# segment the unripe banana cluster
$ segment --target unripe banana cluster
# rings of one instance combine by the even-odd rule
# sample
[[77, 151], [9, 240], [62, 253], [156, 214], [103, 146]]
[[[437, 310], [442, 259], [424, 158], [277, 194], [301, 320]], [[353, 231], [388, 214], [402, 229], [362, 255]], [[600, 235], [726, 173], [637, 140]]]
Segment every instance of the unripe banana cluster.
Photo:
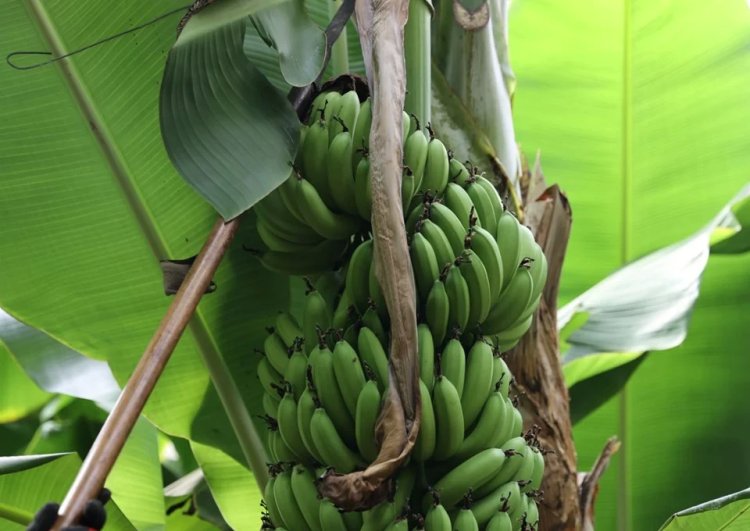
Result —
[[388, 358], [389, 322], [385, 302], [373, 269], [373, 242], [369, 234], [370, 208], [368, 137], [371, 120], [369, 99], [361, 103], [355, 93], [325, 92], [314, 101], [293, 176], [257, 207], [259, 234], [268, 248], [261, 259], [268, 268], [289, 274], [316, 276], [316, 284], [310, 282], [300, 322], [288, 313], [280, 313], [263, 346], [264, 355], [258, 366], [268, 429], [271, 480], [265, 490], [266, 529], [307, 530], [534, 530], [538, 523], [537, 500], [545, 463], [534, 433], [522, 434], [524, 420], [509, 394], [512, 376], [500, 354], [514, 346], [528, 329], [540, 299], [546, 275], [546, 261], [531, 232], [506, 211], [492, 183], [449, 156], [442, 143], [405, 116], [404, 167], [402, 197], [418, 301], [418, 340], [422, 410], [421, 429], [409, 462], [398, 474], [393, 498], [365, 512], [343, 512], [317, 494], [316, 480], [328, 471], [347, 473], [365, 468], [379, 454], [375, 430], [389, 378]]

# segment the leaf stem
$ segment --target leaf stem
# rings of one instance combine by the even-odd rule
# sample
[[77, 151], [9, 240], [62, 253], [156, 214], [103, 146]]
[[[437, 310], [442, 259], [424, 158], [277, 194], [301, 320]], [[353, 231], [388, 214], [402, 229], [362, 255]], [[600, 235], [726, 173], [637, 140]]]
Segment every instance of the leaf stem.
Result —
[[[347, 73], [349, 70], [347, 32], [346, 26], [344, 26], [331, 48], [331, 62], [332, 72], [334, 76], [338, 76]], [[332, 18], [336, 15], [344, 0], [333, 0], [329, 2], [329, 13]]]
[[14, 522], [24, 526], [28, 526], [33, 521], [34, 515], [29, 512], [0, 502], [0, 518]]
[[416, 115], [420, 122], [426, 125], [431, 119], [431, 7], [426, 0], [410, 0], [408, 20], [405, 28], [404, 45], [407, 84], [405, 102], [405, 109], [407, 113]]

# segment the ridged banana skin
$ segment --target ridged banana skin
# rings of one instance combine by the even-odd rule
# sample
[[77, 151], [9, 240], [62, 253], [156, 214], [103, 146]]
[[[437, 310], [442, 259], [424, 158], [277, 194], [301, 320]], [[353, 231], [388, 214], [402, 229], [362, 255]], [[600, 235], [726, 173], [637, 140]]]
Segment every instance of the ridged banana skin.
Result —
[[355, 307], [360, 314], [365, 312], [368, 306], [369, 290], [369, 273], [371, 265], [373, 261], [373, 245], [372, 240], [367, 240], [356, 248], [352, 255], [346, 276], [346, 289], [351, 295], [352, 301]]
[[[321, 203], [329, 208], [335, 204], [328, 188], [327, 170], [327, 161], [329, 142], [329, 128], [323, 120], [316, 120], [309, 128], [303, 143], [300, 148], [301, 152], [302, 174], [315, 190]], [[305, 220], [309, 222], [308, 215], [300, 204], [298, 208]], [[296, 185], [291, 188], [293, 197], [299, 200], [299, 195], [294, 189]]]
[[441, 270], [448, 264], [454, 260], [456, 256], [444, 231], [435, 223], [428, 219], [424, 219], [419, 225], [419, 231], [430, 244], [436, 257], [437, 261], [438, 269]]
[[449, 169], [449, 161], [447, 151], [443, 142], [436, 138], [432, 138], [428, 145], [428, 152], [422, 182], [419, 188], [421, 192], [429, 192], [438, 196], [442, 195], [448, 183]]
[[369, 98], [360, 104], [360, 110], [352, 135], [353, 148], [352, 163], [352, 171], [356, 171], [357, 166], [362, 157], [364, 152], [369, 149], [369, 137], [372, 120], [371, 101]]
[[300, 435], [304, 445], [310, 455], [318, 462], [322, 462], [322, 458], [317, 451], [312, 439], [310, 428], [312, 416], [317, 408], [312, 393], [309, 389], [305, 389], [300, 397], [297, 406], [297, 424]]
[[501, 485], [485, 496], [475, 502], [471, 509], [475, 516], [480, 526], [487, 524], [487, 529], [490, 529], [489, 522], [494, 518], [497, 513], [504, 514], [507, 522], [508, 530], [512, 529], [512, 525], [509, 514], [501, 510], [506, 499], [509, 505], [518, 505], [521, 501], [521, 495], [517, 481], [512, 481]]
[[471, 225], [471, 219], [472, 215], [476, 216], [475, 207], [470, 197], [464, 188], [454, 183], [448, 183], [443, 197], [445, 205], [455, 214], [463, 227], [464, 233]]
[[428, 154], [429, 141], [424, 133], [420, 130], [417, 130], [408, 136], [404, 145], [404, 165], [410, 169], [414, 178], [414, 186], [411, 194], [420, 189], [424, 175]]
[[287, 346], [281, 337], [275, 333], [271, 333], [266, 338], [264, 342], [264, 351], [269, 362], [278, 374], [284, 374], [289, 363], [290, 353]]
[[425, 301], [435, 281], [439, 276], [439, 269], [436, 255], [430, 243], [421, 233], [417, 232], [412, 237], [410, 248], [410, 253], [415, 281], [419, 300]]
[[490, 291], [490, 285], [487, 271], [478, 255], [471, 248], [464, 251], [463, 259], [459, 265], [459, 268], [468, 288], [469, 296], [469, 313], [466, 328], [473, 329], [483, 321], [487, 316], [489, 312], [491, 304]]
[[486, 270], [489, 283], [489, 299], [492, 306], [495, 303], [500, 294], [503, 283], [503, 268], [501, 255], [494, 236], [482, 227], [473, 227], [471, 233], [470, 242], [469, 240], [471, 250], [477, 254]]
[[449, 162], [449, 180], [463, 187], [467, 185], [471, 177], [470, 172], [462, 162], [455, 158], [451, 158]]
[[436, 380], [433, 392], [433, 403], [436, 421], [436, 443], [433, 458], [437, 460], [444, 460], [453, 456], [460, 447], [463, 440], [463, 415], [459, 396], [454, 385], [445, 376], [439, 376]]
[[286, 393], [280, 402], [278, 410], [277, 417], [279, 432], [284, 442], [291, 451], [303, 462], [310, 462], [312, 456], [310, 455], [305, 446], [300, 433], [297, 422], [297, 403], [292, 394]]
[[287, 366], [287, 368], [284, 374], [284, 378], [291, 386], [295, 400], [299, 400], [300, 397], [306, 386], [306, 372], [308, 361], [306, 356], [300, 351], [295, 351], [292, 355]]
[[288, 470], [277, 476], [274, 485], [274, 497], [280, 514], [286, 528], [291, 529], [305, 531], [311, 531], [295, 499], [291, 484], [291, 472]]
[[482, 227], [497, 227], [498, 214], [494, 209], [491, 200], [484, 188], [475, 182], [470, 184], [466, 187], [466, 191], [472, 202], [476, 210], [476, 214]]
[[320, 509], [321, 505], [315, 483], [315, 478], [313, 474], [309, 469], [302, 465], [295, 465], [291, 471], [291, 487], [297, 504], [308, 526], [314, 531], [324, 531], [320, 524]]
[[264, 490], [264, 500], [269, 514], [273, 523], [277, 528], [283, 525], [283, 520], [282, 518], [275, 500], [274, 491], [273, 491], [276, 479], [276, 477], [272, 475], [269, 479]]
[[505, 401], [499, 393], [493, 392], [483, 405], [481, 413], [475, 426], [464, 440], [454, 457], [455, 461], [462, 461], [485, 449], [497, 446], [504, 431], [510, 431], [505, 428], [509, 420], [509, 411], [505, 406]]
[[360, 223], [357, 218], [343, 214], [338, 214], [332, 211], [311, 181], [304, 179], [297, 179], [293, 187], [298, 204], [303, 216], [313, 230], [322, 236], [329, 239], [346, 239], [360, 228]]
[[436, 280], [428, 295], [425, 305], [425, 318], [432, 334], [436, 345], [441, 345], [447, 334], [448, 325], [450, 313], [450, 303], [444, 283], [440, 280]]
[[319, 343], [318, 329], [325, 331], [330, 328], [332, 317], [330, 308], [320, 292], [316, 290], [312, 290], [306, 295], [305, 304], [303, 311], [303, 331], [306, 353], [310, 353], [315, 346]]
[[298, 276], [322, 274], [335, 268], [340, 260], [348, 242], [344, 240], [324, 240], [313, 248], [304, 253], [276, 251], [269, 250], [258, 256], [258, 258], [264, 267], [272, 271], [288, 275]]
[[351, 451], [339, 434], [331, 419], [323, 408], [317, 408], [312, 416], [310, 430], [313, 442], [325, 465], [333, 467], [336, 472], [345, 474], [353, 471], [363, 465], [358, 455]]
[[428, 325], [424, 323], [420, 323], [417, 328], [418, 336], [418, 350], [420, 373], [420, 379], [426, 386], [429, 392], [433, 390], [435, 373], [435, 352], [433, 336]]
[[425, 531], [451, 531], [451, 521], [447, 511], [441, 503], [437, 505], [433, 505], [427, 512], [425, 519]]
[[367, 462], [373, 462], [377, 456], [378, 450], [375, 438], [375, 428], [380, 411], [381, 401], [381, 395], [376, 382], [370, 379], [364, 386], [361, 391], [357, 401], [355, 415], [355, 436], [358, 450]]
[[436, 444], [436, 424], [434, 410], [429, 389], [421, 379], [420, 382], [420, 392], [422, 408], [421, 411], [421, 424], [420, 429], [412, 454], [415, 460], [422, 462], [429, 460], [432, 456], [434, 452]]
[[445, 287], [449, 302], [449, 314], [448, 323], [449, 331], [456, 328], [461, 331], [465, 331], [469, 319], [471, 302], [469, 288], [467, 283], [461, 272], [459, 265], [454, 263], [448, 270], [444, 281]]
[[502, 259], [503, 263], [503, 290], [508, 285], [521, 262], [519, 238], [520, 240], [520, 225], [517, 219], [507, 211], [499, 218], [495, 236]]
[[490, 448], [480, 452], [456, 466], [434, 485], [439, 494], [441, 502], [448, 508], [452, 507], [456, 504], [467, 494], [470, 489], [474, 492], [492, 479], [503, 468], [506, 459], [505, 452], [498, 448]]
[[[320, 355], [314, 358], [310, 356], [313, 377], [319, 400], [341, 437], [349, 444], [354, 444], [354, 422], [345, 403], [337, 382], [333, 365], [333, 355], [328, 348], [320, 349]], [[318, 449], [319, 455], [325, 457], [318, 447], [317, 442], [313, 441]]]
[[541, 451], [537, 448], [531, 448], [533, 460], [533, 469], [530, 475], [530, 483], [523, 488], [523, 492], [531, 492], [529, 491], [539, 490], [543, 478], [545, 465], [544, 461], [544, 457]]
[[360, 217], [369, 223], [371, 219], [372, 203], [372, 197], [370, 179], [370, 163], [368, 157], [363, 157], [359, 162], [355, 170], [355, 204]]
[[509, 516], [507, 512], [497, 511], [494, 514], [487, 523], [485, 531], [512, 531], [513, 527]]
[[328, 121], [329, 135], [329, 141], [331, 141], [339, 134], [345, 130], [352, 131], [355, 126], [361, 105], [357, 94], [354, 90], [343, 93], [334, 106], [332, 112], [331, 116]]
[[367, 327], [362, 327], [359, 332], [357, 344], [358, 348], [358, 352], [363, 362], [365, 362], [375, 374], [379, 390], [382, 393], [387, 385], [389, 380], [388, 358], [382, 344], [374, 332]]
[[319, 528], [325, 531], [348, 531], [342, 515], [334, 504], [329, 499], [324, 499], [320, 502], [319, 517]]
[[454, 338], [447, 342], [440, 356], [440, 373], [453, 383], [459, 398], [463, 395], [466, 371], [466, 356], [465, 351], [460, 341]]
[[461, 509], [457, 515], [452, 528], [453, 531], [479, 531], [478, 523], [471, 510], [467, 509]]
[[451, 245], [454, 257], [459, 256], [464, 247], [464, 243], [466, 232], [466, 228], [462, 223], [454, 212], [444, 204], [437, 202], [433, 202], [429, 207], [429, 218], [442, 229]]
[[334, 137], [329, 147], [327, 176], [330, 190], [338, 211], [357, 216], [354, 173], [351, 166], [352, 150], [352, 137], [350, 132], [342, 132]]
[[259, 362], [257, 368], [257, 374], [261, 384], [266, 393], [273, 395], [278, 392], [274, 386], [280, 386], [282, 383], [282, 377], [271, 365], [267, 358], [263, 357]]
[[[499, 217], [505, 210], [502, 200], [496, 188], [488, 179], [481, 175], [477, 175], [475, 178], [475, 183], [483, 188], [487, 194], [493, 209], [495, 212], [498, 219]], [[493, 230], [496, 225], [492, 225]]]
[[351, 345], [345, 340], [341, 340], [336, 343], [333, 352], [333, 365], [338, 386], [344, 399], [344, 403], [352, 416], [354, 418], [360, 393], [365, 385], [365, 376], [357, 353]]
[[490, 335], [498, 334], [508, 329], [523, 313], [527, 308], [531, 302], [531, 297], [533, 289], [533, 282], [530, 271], [524, 267], [520, 267], [516, 272], [506, 289], [502, 292], [498, 301], [490, 311], [482, 326], [483, 333]]
[[468, 429], [474, 422], [479, 415], [492, 390], [493, 358], [492, 348], [481, 339], [473, 344], [467, 355], [464, 388], [467, 391], [461, 394], [461, 401], [464, 418], [464, 430]]

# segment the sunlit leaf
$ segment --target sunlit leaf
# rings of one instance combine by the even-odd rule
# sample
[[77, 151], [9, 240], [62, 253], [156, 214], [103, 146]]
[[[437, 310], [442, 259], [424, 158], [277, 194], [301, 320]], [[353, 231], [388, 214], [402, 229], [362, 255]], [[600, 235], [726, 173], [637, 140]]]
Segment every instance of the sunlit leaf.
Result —
[[706, 502], [678, 512], [671, 516], [660, 529], [660, 531], [740, 531], [750, 528], [750, 487], [748, 489]]

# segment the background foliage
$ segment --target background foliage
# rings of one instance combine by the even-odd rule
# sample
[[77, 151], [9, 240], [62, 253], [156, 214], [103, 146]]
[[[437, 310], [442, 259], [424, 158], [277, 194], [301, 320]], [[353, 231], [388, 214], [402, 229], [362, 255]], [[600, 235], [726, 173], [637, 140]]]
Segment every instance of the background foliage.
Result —
[[[517, 134], [529, 155], [539, 147], [548, 179], [560, 182], [572, 202], [575, 221], [562, 282], [561, 301], [566, 302], [626, 262], [685, 237], [704, 225], [749, 179], [750, 103], [745, 96], [750, 74], [750, 8], [741, 0], [713, 3], [687, 2], [516, 0], [511, 11], [511, 54], [518, 81], [514, 102]], [[165, 56], [174, 39], [177, 14], [150, 27], [72, 58], [67, 69], [47, 67], [22, 73], [0, 66], [0, 171], [2, 175], [0, 253], [0, 305], [15, 316], [87, 356], [108, 360], [118, 383], [123, 384], [170, 300], [162, 295], [158, 259], [195, 255], [215, 214], [182, 181], [169, 162], [159, 136], [157, 100]], [[575, 433], [582, 470], [590, 464], [608, 436], [618, 434], [625, 444], [603, 480], [596, 520], [602, 529], [655, 529], [674, 511], [747, 487], [747, 479], [736, 471], [750, 469], [750, 428], [744, 423], [747, 343], [741, 340], [750, 312], [750, 256], [712, 256], [684, 346], [646, 356], [623, 391], [578, 424]], [[146, 415], [165, 433], [190, 440], [226, 520], [235, 524], [253, 517], [226, 482], [242, 471], [242, 458], [200, 358], [209, 350], [219, 351], [229, 365], [245, 400], [257, 413], [253, 347], [261, 345], [264, 326], [289, 302], [287, 282], [262, 270], [240, 247], [252, 240], [252, 222], [247, 222], [217, 276], [218, 291], [206, 298], [148, 406]], [[182, 2], [118, 4], [117, 9], [95, 1], [17, 0], [5, 6], [0, 50], [71, 50], [175, 8]], [[26, 400], [0, 386], [0, 416], [22, 440], [39, 428], [38, 409], [49, 397], [20, 376], [20, 366], [0, 351], [0, 382], [11, 382]], [[574, 400], [586, 400], [586, 381], [572, 388]], [[259, 43], [249, 38], [245, 46], [257, 52]], [[7, 454], [19, 452], [21, 445], [1, 448]], [[310, 10], [320, 15], [319, 3], [309, 2]]]

